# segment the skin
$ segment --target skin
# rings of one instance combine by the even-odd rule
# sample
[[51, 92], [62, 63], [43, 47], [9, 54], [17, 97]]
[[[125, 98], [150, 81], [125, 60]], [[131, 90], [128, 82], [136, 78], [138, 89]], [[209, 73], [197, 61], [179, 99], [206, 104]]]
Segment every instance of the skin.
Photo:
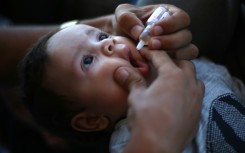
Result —
[[198, 125], [204, 91], [204, 86], [202, 82], [196, 78], [196, 74], [194, 65], [191, 62], [183, 60], [173, 60], [164, 52], [158, 50], [150, 51], [144, 48], [141, 52], [147, 61], [151, 63], [153, 67], [157, 70], [158, 74], [157, 77], [148, 87], [144, 78], [137, 73], [126, 67], [120, 67], [115, 74], [115, 79], [126, 89], [130, 91], [128, 102], [129, 106], [128, 117], [128, 122], [131, 133], [131, 137], [125, 149], [125, 153], [133, 153], [137, 152], [144, 153], [177, 153], [182, 152], [185, 146], [191, 142], [195, 135]]
[[110, 118], [113, 123], [121, 117], [125, 117], [126, 112], [128, 107], [127, 104], [128, 91], [124, 89], [114, 80], [113, 76], [116, 70], [120, 67], [127, 67], [136, 72], [146, 77], [150, 74], [150, 69], [148, 65], [144, 60], [136, 49], [133, 41], [125, 37], [119, 36], [112, 36], [96, 28], [85, 25], [75, 25], [60, 31], [50, 38], [48, 45], [48, 61], [46, 65], [46, 72], [44, 84], [46, 87], [60, 95], [70, 100], [78, 102], [88, 110], [95, 113], [104, 115]]

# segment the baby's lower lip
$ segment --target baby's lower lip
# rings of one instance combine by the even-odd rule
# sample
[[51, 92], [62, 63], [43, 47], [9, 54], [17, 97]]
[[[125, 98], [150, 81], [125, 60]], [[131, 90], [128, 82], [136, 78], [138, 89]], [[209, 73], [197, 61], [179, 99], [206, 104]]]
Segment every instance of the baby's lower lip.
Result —
[[146, 77], [150, 71], [150, 67], [147, 63], [139, 62], [138, 63], [138, 67], [137, 68], [142, 75], [142, 76]]
[[150, 68], [148, 64], [146, 63], [135, 59], [131, 53], [130, 51], [129, 56], [129, 61], [131, 65], [135, 68], [145, 77], [147, 76], [150, 70]]

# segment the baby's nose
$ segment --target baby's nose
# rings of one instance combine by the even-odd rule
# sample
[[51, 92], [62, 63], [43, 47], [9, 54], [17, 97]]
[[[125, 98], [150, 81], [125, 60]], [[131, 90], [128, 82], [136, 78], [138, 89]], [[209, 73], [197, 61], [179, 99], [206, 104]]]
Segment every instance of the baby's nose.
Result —
[[114, 54], [114, 52], [115, 40], [112, 38], [108, 38], [110, 39], [107, 39], [102, 42], [102, 48], [101, 48], [103, 53], [108, 56], [110, 56]]

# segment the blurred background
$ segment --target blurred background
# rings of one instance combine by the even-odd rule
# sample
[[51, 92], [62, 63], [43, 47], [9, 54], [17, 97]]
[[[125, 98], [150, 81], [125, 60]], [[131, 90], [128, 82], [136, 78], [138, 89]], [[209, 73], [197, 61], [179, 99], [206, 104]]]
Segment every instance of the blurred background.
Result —
[[136, 0], [78, 0], [1, 0], [0, 10], [0, 14], [2, 22], [8, 24], [10, 23], [15, 24], [43, 24], [58, 23], [69, 20], [76, 19], [82, 19], [95, 17], [107, 14], [113, 13], [118, 4], [125, 3], [135, 3]]

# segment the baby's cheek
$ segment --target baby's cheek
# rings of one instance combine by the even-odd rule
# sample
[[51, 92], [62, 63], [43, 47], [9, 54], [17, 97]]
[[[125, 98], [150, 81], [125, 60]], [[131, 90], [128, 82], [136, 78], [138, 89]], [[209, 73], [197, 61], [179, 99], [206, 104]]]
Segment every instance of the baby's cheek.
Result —
[[110, 97], [112, 98], [108, 99], [108, 109], [111, 109], [109, 110], [112, 114], [112, 115], [118, 119], [118, 118], [126, 115], [127, 110], [128, 106], [127, 101], [128, 93], [127, 93], [123, 90], [120, 92], [115, 93]]

